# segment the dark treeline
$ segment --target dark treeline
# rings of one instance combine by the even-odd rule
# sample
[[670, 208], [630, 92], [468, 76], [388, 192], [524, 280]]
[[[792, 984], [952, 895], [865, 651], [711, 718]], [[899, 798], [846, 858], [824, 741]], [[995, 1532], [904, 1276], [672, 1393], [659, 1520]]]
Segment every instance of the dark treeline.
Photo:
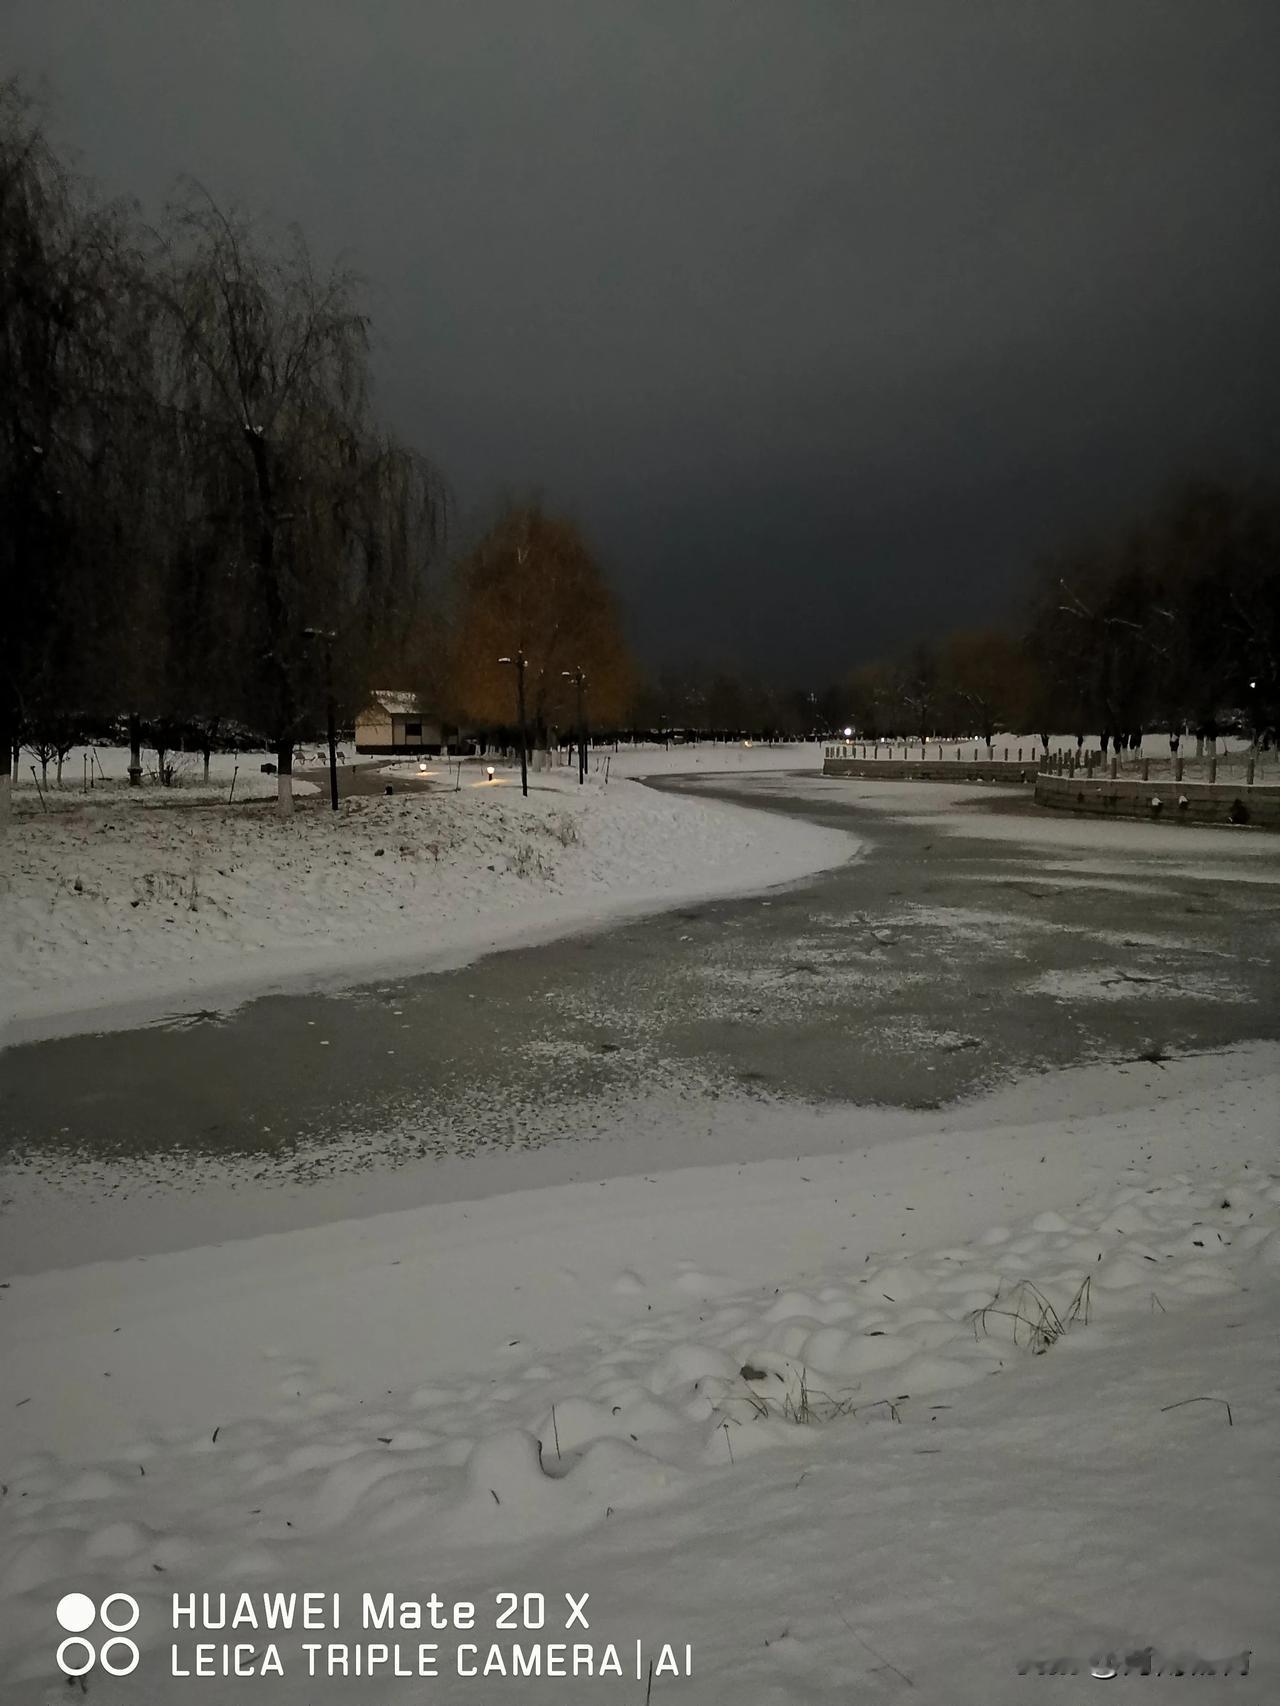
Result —
[[1186, 732], [1204, 740], [1231, 733], [1263, 744], [1274, 741], [1280, 719], [1280, 496], [1273, 490], [1204, 482], [1185, 485], [1150, 515], [1108, 542], [1086, 546], [1047, 559], [1036, 570], [1023, 621], [1010, 628], [958, 632], [937, 645], [918, 645], [896, 660], [863, 666], [844, 685], [845, 723], [869, 738], [979, 737], [989, 743], [997, 731], [1100, 737], [1101, 747], [1135, 745], [1144, 732], [1167, 731], [1175, 744]]
[[795, 739], [812, 737], [839, 727], [845, 715], [848, 693], [839, 687], [823, 691], [776, 688], [761, 677], [720, 665], [693, 663], [685, 667], [664, 669], [640, 687], [631, 706], [630, 726], [652, 738], [669, 739], [671, 735], [711, 738]]
[[641, 678], [600, 565], [574, 522], [533, 500], [503, 505], [487, 528], [447, 563], [445, 489], [430, 463], [380, 424], [369, 397], [370, 326], [356, 278], [315, 264], [303, 239], [224, 210], [200, 187], [187, 187], [153, 229], [130, 203], [102, 203], [48, 145], [37, 110], [14, 83], [0, 90], [0, 797], [19, 743], [51, 763], [90, 737], [156, 748], [163, 777], [167, 752], [263, 743], [277, 754], [286, 809], [294, 743], [314, 740], [332, 700], [347, 727], [375, 688], [409, 689], [443, 726], [481, 733], [512, 726], [516, 673], [498, 659], [521, 658], [534, 738], [562, 738], [583, 708], [596, 730], [641, 737], [820, 738], [852, 727], [861, 738], [992, 738], [997, 731], [1088, 736], [1123, 744], [1152, 729], [1272, 740], [1280, 717], [1280, 502], [1275, 491], [1191, 484], [1117, 538], [1061, 554], [1035, 571], [1025, 609], [1005, 628], [970, 629], [861, 667], [829, 686], [787, 689], [710, 662]]
[[1231, 734], [1269, 745], [1280, 723], [1280, 492], [1205, 481], [1184, 484], [1150, 514], [1110, 539], [1049, 557], [1033, 569], [1023, 607], [1007, 626], [965, 629], [857, 668], [826, 689], [780, 692], [738, 673], [706, 667], [667, 673], [642, 690], [633, 708], [633, 722], [644, 729], [764, 737], [825, 737], [850, 729], [870, 740], [978, 739], [990, 745], [997, 732], [1099, 739], [1103, 749], [1136, 744], [1145, 732], [1167, 732], [1175, 744], [1188, 733], [1203, 741]]
[[369, 323], [350, 275], [316, 268], [300, 235], [270, 233], [189, 188], [152, 230], [130, 204], [101, 204], [50, 148], [34, 107], [13, 84], [0, 88], [0, 554], [0, 760], [6, 776], [19, 741], [59, 755], [86, 736], [111, 730], [164, 751], [252, 736], [275, 748], [286, 780], [294, 742], [323, 724], [328, 696], [354, 704], [377, 672], [394, 676], [418, 641], [427, 574], [443, 543], [445, 499], [424, 457], [390, 437], [371, 412], [368, 381]]

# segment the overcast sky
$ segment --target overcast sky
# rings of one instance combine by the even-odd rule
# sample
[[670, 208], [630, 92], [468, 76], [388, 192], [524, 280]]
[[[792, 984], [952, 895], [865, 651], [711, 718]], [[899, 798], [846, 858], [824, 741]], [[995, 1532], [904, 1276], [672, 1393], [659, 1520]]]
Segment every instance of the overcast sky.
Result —
[[110, 191], [131, 190], [153, 211], [178, 175], [302, 226], [322, 255], [345, 251], [373, 284], [381, 407], [393, 426], [433, 455], [467, 510], [531, 486], [581, 519], [609, 568], [647, 658], [710, 657], [812, 684], [918, 635], [1009, 609], [1036, 553], [1140, 508], [1180, 471], [1275, 469], [1280, 448], [1280, 4], [1275, 0], [329, 0], [0, 0], [0, 62], [49, 83], [56, 135]]

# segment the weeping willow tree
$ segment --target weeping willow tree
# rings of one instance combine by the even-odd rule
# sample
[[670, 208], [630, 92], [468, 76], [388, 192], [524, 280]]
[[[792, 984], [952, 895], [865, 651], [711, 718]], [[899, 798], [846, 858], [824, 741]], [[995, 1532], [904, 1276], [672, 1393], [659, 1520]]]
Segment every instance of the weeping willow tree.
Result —
[[332, 616], [341, 585], [342, 537], [340, 491], [349, 483], [366, 419], [367, 325], [346, 275], [318, 277], [300, 234], [273, 241], [245, 219], [230, 215], [196, 191], [171, 212], [156, 288], [176, 340], [174, 411], [197, 450], [190, 472], [203, 525], [212, 538], [237, 620], [229, 688], [231, 714], [268, 734], [278, 754], [280, 807], [292, 810], [292, 758], [295, 741], [315, 715], [314, 656], [304, 631]]
[[228, 627], [221, 647], [221, 688], [229, 715], [268, 736], [277, 754], [280, 810], [291, 811], [294, 743], [315, 728], [330, 696], [351, 706], [368, 690], [370, 671], [390, 652], [421, 606], [425, 579], [443, 537], [444, 494], [429, 464], [376, 430], [369, 404], [369, 327], [352, 274], [318, 271], [299, 232], [274, 235], [194, 190], [170, 215], [157, 289], [175, 341], [173, 411], [192, 450], [188, 477], [217, 575], [216, 607]]
[[117, 311], [128, 257], [126, 210], [94, 205], [48, 144], [38, 109], [14, 83], [0, 85], [0, 522], [0, 814], [6, 814], [13, 752], [19, 740], [39, 741], [43, 750], [65, 751], [104, 674], [100, 637], [105, 604], [103, 560], [109, 553], [103, 525], [115, 472], [113, 414], [121, 386]]
[[357, 710], [378, 671], [393, 672], [422, 647], [429, 576], [445, 539], [446, 495], [429, 462], [379, 429], [369, 406], [369, 323], [350, 273], [315, 266], [303, 238], [225, 211], [203, 191], [190, 187], [154, 233], [128, 204], [99, 205], [46, 141], [39, 111], [15, 84], [0, 84], [0, 806], [7, 809], [13, 752], [20, 739], [53, 760], [86, 732], [128, 719], [134, 779], [141, 778], [140, 745], [212, 744], [220, 731], [268, 739], [277, 751], [282, 811], [291, 810], [293, 744], [322, 723], [327, 700]]
[[363, 441], [358, 475], [344, 501], [346, 569], [343, 626], [339, 631], [341, 666], [334, 678], [334, 692], [349, 719], [363, 707], [375, 682], [408, 682], [436, 696], [441, 684], [445, 637], [444, 588], [432, 582], [442, 565], [448, 527], [448, 497], [429, 460], [383, 432]]

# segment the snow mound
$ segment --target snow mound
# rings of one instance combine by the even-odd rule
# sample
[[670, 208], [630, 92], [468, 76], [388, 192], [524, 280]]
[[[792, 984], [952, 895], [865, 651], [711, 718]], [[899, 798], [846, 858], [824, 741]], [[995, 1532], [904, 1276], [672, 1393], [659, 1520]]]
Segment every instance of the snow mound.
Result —
[[968, 1243], [808, 1278], [804, 1287], [686, 1288], [687, 1266], [647, 1278], [645, 1294], [669, 1300], [664, 1313], [646, 1308], [609, 1338], [550, 1356], [515, 1346], [500, 1378], [444, 1378], [366, 1403], [323, 1382], [303, 1364], [282, 1365], [275, 1410], [199, 1435], [155, 1428], [103, 1463], [66, 1464], [44, 1451], [0, 1466], [7, 1521], [0, 1543], [0, 1677], [29, 1678], [47, 1668], [45, 1603], [52, 1584], [74, 1582], [81, 1592], [153, 1594], [160, 1573], [166, 1592], [246, 1577], [304, 1581], [391, 1544], [467, 1556], [594, 1531], [630, 1512], [664, 1508], [708, 1475], [726, 1475], [769, 1452], [812, 1452], [815, 1441], [853, 1428], [932, 1435], [932, 1425], [1000, 1375], [1008, 1404], [1037, 1358], [1079, 1360], [1128, 1331], [1137, 1356], [1153, 1322], [1216, 1297], [1273, 1300], [1280, 1259], [1280, 1187], [1269, 1175], [1239, 1166], [1201, 1176], [1135, 1177], [1061, 1212], [1049, 1209]]

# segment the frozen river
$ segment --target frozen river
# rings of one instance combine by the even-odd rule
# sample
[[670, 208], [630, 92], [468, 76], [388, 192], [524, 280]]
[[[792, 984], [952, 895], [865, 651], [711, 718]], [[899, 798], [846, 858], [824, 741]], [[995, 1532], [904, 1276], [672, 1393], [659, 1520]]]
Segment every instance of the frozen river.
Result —
[[[86, 1214], [84, 1255], [127, 1248], [139, 1176], [187, 1190], [197, 1155], [206, 1186], [240, 1191], [241, 1206], [209, 1230], [253, 1230], [329, 1217], [324, 1182], [363, 1175], [364, 1210], [521, 1187], [534, 1149], [539, 1183], [767, 1153], [827, 1108], [922, 1113], [1050, 1069], [1159, 1058], [1280, 1036], [1280, 841], [1252, 834], [1040, 819], [1014, 798], [985, 791], [834, 781], [811, 775], [667, 779], [657, 782], [853, 830], [865, 846], [859, 859], [809, 881], [754, 897], [702, 904], [488, 958], [458, 970], [324, 995], [274, 996], [167, 1025], [23, 1045], [0, 1055], [0, 1123], [26, 1179], [98, 1164], [117, 1202], [109, 1235]], [[824, 1147], [820, 1131], [806, 1130], [806, 1150]]]

